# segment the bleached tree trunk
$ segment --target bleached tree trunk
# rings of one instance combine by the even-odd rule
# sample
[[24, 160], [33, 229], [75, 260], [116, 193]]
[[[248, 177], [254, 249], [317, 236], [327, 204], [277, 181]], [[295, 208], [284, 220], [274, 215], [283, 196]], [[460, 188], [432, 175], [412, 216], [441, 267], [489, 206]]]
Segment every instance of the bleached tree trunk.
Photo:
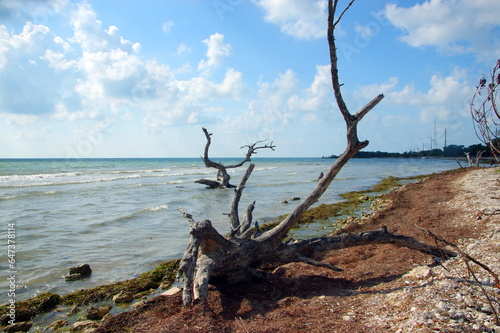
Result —
[[218, 170], [217, 175], [217, 179], [216, 181], [209, 179], [200, 179], [194, 182], [206, 185], [211, 188], [231, 188], [236, 187], [230, 184], [230, 180], [231, 178], [226, 169], [236, 168], [241, 167], [245, 163], [251, 161], [252, 155], [256, 154], [258, 149], [269, 149], [274, 150], [275, 147], [272, 142], [262, 145], [257, 145], [268, 140], [262, 140], [246, 146], [240, 147], [240, 149], [247, 148], [246, 154], [243, 160], [238, 163], [230, 165], [226, 165], [212, 161], [209, 157], [209, 150], [211, 143], [211, 139], [212, 133], [209, 133], [207, 129], [203, 128], [202, 129], [207, 140], [204, 151], [204, 155], [202, 158], [207, 168], [214, 168]]
[[318, 182], [314, 190], [277, 226], [267, 232], [260, 232], [257, 222], [254, 229], [250, 228], [252, 220], [253, 203], [246, 209], [243, 219], [239, 218], [238, 205], [243, 190], [255, 166], [251, 163], [236, 189], [229, 216], [231, 225], [231, 233], [226, 237], [221, 236], [208, 220], [195, 221], [191, 215], [180, 209], [184, 217], [190, 223], [190, 238], [179, 271], [179, 276], [185, 275], [183, 297], [186, 307], [196, 300], [202, 301], [206, 300], [210, 278], [223, 276], [229, 284], [251, 279], [254, 275], [261, 275], [258, 268], [263, 262], [277, 263], [302, 262], [338, 271], [340, 269], [316, 260], [317, 256], [332, 250], [361, 245], [390, 243], [439, 257], [453, 256], [455, 253], [422, 243], [410, 237], [393, 234], [385, 228], [375, 231], [371, 231], [341, 236], [320, 237], [289, 244], [283, 242], [290, 229], [296, 225], [306, 210], [320, 198], [349, 159], [360, 150], [368, 145], [368, 141], [359, 141], [357, 133], [357, 125], [362, 118], [382, 100], [384, 96], [380, 94], [367, 103], [364, 107], [354, 114], [350, 113], [342, 97], [338, 75], [334, 29], [344, 14], [354, 1], [350, 2], [338, 18], [334, 20], [338, 0], [328, 0], [328, 41], [330, 52], [332, 83], [338, 107], [346, 123], [347, 139], [347, 148]]

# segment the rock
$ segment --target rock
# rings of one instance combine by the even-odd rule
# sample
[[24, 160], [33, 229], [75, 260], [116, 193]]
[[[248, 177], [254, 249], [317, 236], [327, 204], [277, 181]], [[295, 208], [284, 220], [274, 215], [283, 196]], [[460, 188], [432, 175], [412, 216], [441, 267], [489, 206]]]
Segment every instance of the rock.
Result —
[[4, 328], [4, 332], [10, 333], [13, 332], [28, 332], [32, 326], [34, 324], [31, 322], [16, 322], [15, 324], [9, 325]]
[[488, 314], [493, 314], [494, 311], [493, 310], [491, 306], [489, 305], [485, 305], [481, 307], [481, 312]]
[[133, 299], [133, 295], [125, 291], [123, 291], [113, 297], [113, 301], [116, 303], [130, 303]]
[[100, 320], [103, 321], [107, 320], [112, 317], [111, 313], [108, 313]]
[[287, 200], [283, 200], [278, 203], [288, 204], [288, 201]]
[[176, 294], [181, 291], [181, 289], [177, 287], [173, 287], [169, 289], [161, 294], [161, 295], [166, 296], [168, 296]]
[[439, 313], [444, 314], [448, 314], [448, 312], [450, 309], [450, 308], [447, 303], [443, 302], [445, 301], [441, 301], [436, 305], [436, 309], [437, 309]]
[[474, 300], [468, 295], [466, 295], [463, 299], [464, 303], [469, 307], [473, 307], [475, 304]]
[[296, 201], [300, 200], [300, 197], [294, 197], [290, 200], [295, 201]]
[[88, 310], [87, 317], [87, 319], [92, 320], [101, 320], [104, 316], [110, 312], [110, 307], [108, 306], [96, 308], [91, 306]]
[[142, 307], [145, 303], [146, 305], [146, 301], [144, 300], [137, 302], [131, 305], [131, 306], [132, 309], [136, 309]]
[[86, 321], [81, 321], [75, 322], [72, 326], [73, 330], [79, 332], [83, 331], [87, 331], [91, 329], [97, 328], [99, 325], [99, 324], [91, 320], [84, 320]]
[[73, 281], [81, 279], [87, 277], [91, 276], [92, 272], [90, 265], [86, 264], [82, 264], [84, 265], [75, 266], [70, 268], [69, 270], [69, 274], [65, 276], [64, 277], [66, 281]]
[[344, 315], [343, 317], [342, 315], [342, 319], [345, 321], [349, 321], [347, 322], [353, 321], [353, 318], [352, 317], [348, 315]]
[[79, 308], [77, 305], [75, 305], [70, 309], [72, 310], [68, 311], [66, 315], [68, 316], [72, 316], [77, 314], [80, 309]]
[[55, 331], [56, 330], [63, 327], [64, 326], [68, 325], [68, 322], [66, 320], [62, 319], [52, 322], [48, 327], [48, 328]]
[[432, 269], [427, 266], [418, 266], [406, 274], [406, 278], [418, 279], [418, 280], [431, 278], [432, 274]]

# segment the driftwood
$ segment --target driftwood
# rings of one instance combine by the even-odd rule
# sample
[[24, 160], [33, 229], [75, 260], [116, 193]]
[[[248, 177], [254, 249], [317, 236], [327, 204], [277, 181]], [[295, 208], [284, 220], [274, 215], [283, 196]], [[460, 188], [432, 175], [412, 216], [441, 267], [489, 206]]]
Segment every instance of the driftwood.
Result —
[[214, 168], [218, 170], [217, 175], [217, 180], [207, 179], [200, 179], [194, 182], [206, 185], [211, 188], [234, 188], [235, 186], [230, 184], [230, 176], [227, 171], [227, 169], [236, 168], [241, 167], [245, 163], [251, 161], [252, 155], [257, 154], [257, 150], [262, 149], [269, 149], [274, 150], [275, 146], [272, 142], [262, 145], [258, 145], [265, 142], [268, 140], [261, 140], [251, 144], [240, 147], [240, 149], [247, 148], [247, 151], [243, 160], [238, 163], [230, 165], [224, 165], [224, 164], [212, 161], [209, 157], [209, 150], [211, 143], [212, 132], [210, 134], [206, 128], [202, 128], [207, 141], [205, 146], [203, 159], [204, 163], [207, 168]]
[[[317, 260], [322, 254], [338, 249], [369, 244], [382, 244], [389, 243], [419, 251], [437, 257], [447, 257], [456, 255], [455, 253], [422, 243], [411, 237], [393, 234], [385, 228], [377, 230], [339, 236], [321, 237], [290, 243], [283, 242], [290, 229], [296, 225], [306, 210], [321, 197], [341, 169], [353, 155], [368, 145], [368, 141], [359, 141], [357, 134], [357, 125], [362, 118], [384, 98], [382, 94], [375, 97], [356, 113], [351, 115], [344, 102], [340, 89], [337, 65], [337, 57], [333, 30], [354, 0], [351, 1], [338, 18], [334, 20], [338, 0], [328, 0], [328, 41], [330, 52], [332, 83], [338, 107], [345, 121], [347, 130], [347, 148], [335, 161], [328, 171], [319, 179], [316, 187], [282, 222], [270, 230], [261, 232], [257, 223], [251, 228], [254, 202], [247, 208], [242, 219], [239, 218], [239, 200], [255, 165], [250, 165], [236, 188], [229, 215], [232, 231], [225, 237], [218, 233], [209, 220], [195, 221], [191, 215], [183, 210], [179, 210], [190, 225], [190, 238], [179, 269], [179, 277], [184, 275], [183, 302], [187, 306], [196, 300], [205, 302], [208, 292], [208, 285], [211, 278], [223, 278], [229, 283], [233, 284], [264, 274], [257, 269], [264, 263], [273, 263], [304, 262], [308, 264], [328, 268], [336, 271], [340, 269]], [[208, 141], [205, 150], [207, 154], [211, 134], [204, 130]]]

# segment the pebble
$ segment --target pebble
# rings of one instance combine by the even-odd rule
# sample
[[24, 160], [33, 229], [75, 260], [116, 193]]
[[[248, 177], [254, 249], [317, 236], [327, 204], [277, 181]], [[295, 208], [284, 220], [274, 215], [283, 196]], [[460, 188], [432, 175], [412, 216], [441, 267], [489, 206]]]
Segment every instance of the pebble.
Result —
[[467, 296], [463, 297], [463, 300], [468, 307], [473, 307], [475, 304], [474, 300], [469, 295], [465, 295]]

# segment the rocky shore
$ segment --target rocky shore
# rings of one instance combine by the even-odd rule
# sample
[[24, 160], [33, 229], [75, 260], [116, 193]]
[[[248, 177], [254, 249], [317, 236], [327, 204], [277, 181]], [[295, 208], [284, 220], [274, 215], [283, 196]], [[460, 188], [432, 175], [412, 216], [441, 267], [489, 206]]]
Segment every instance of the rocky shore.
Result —
[[[377, 229], [384, 224], [392, 232], [408, 235], [430, 244], [437, 243], [461, 254], [456, 258], [440, 263], [425, 255], [390, 245], [371, 245], [334, 251], [320, 260], [345, 270], [340, 273], [299, 263], [294, 263], [271, 269], [266, 279], [233, 286], [217, 283], [210, 288], [208, 309], [198, 306], [183, 309], [180, 294], [173, 289], [169, 294], [135, 303], [133, 310], [112, 315], [105, 305], [94, 304], [89, 313], [96, 313], [98, 320], [80, 320], [78, 324], [69, 326], [63, 322], [48, 328], [33, 327], [31, 331], [44, 332], [274, 332], [500, 332], [499, 312], [500, 288], [495, 274], [500, 273], [500, 168], [463, 169], [463, 170], [435, 175], [424, 181], [409, 184], [380, 197], [377, 202], [378, 210], [369, 216], [353, 220], [338, 232], [354, 232]], [[456, 246], [447, 245], [435, 238], [443, 240]]]

